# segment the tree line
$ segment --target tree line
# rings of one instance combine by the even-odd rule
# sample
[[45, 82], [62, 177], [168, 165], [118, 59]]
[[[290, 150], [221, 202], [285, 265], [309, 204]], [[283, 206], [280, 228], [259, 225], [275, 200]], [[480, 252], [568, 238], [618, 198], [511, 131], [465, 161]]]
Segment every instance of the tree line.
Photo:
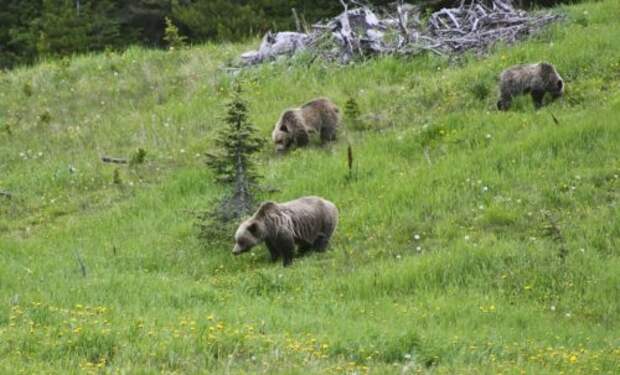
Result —
[[[296, 10], [300, 20], [309, 23], [336, 15], [343, 8], [338, 0], [0, 0], [0, 68], [9, 68], [16, 65], [32, 63], [40, 58], [111, 49], [116, 50], [135, 44], [158, 47], [165, 46], [164, 34], [167, 19], [173, 23], [190, 43], [198, 43], [206, 41], [235, 41], [252, 36], [260, 35], [269, 30], [279, 31], [295, 29], [292, 8]], [[423, 3], [432, 7], [447, 6], [459, 0], [408, 0], [409, 3]], [[524, 5], [538, 4], [547, 5], [564, 0], [517, 0]], [[392, 4], [395, 0], [371, 0], [372, 5], [381, 6]]]

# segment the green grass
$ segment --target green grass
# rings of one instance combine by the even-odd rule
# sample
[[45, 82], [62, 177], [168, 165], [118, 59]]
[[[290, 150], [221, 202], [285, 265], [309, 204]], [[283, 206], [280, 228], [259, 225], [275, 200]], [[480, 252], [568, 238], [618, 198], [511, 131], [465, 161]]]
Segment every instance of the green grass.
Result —
[[[344, 67], [325, 64], [305, 65], [303, 58], [242, 71], [252, 120], [266, 138], [282, 110], [318, 96], [332, 97], [342, 108], [350, 95], [356, 98], [371, 130], [345, 133], [333, 147], [303, 149], [279, 158], [268, 145], [260, 156], [265, 183], [280, 191], [260, 198], [282, 201], [313, 193], [336, 202], [342, 217], [330, 251], [297, 259], [289, 269], [270, 263], [263, 247], [237, 259], [231, 255], [232, 242], [199, 240], [194, 211], [204, 210], [221, 191], [204, 165], [203, 155], [221, 121], [235, 76], [224, 66], [250, 45], [208, 45], [172, 52], [131, 49], [124, 53], [83, 56], [0, 73], [0, 189], [14, 194], [11, 200], [0, 195], [0, 373], [263, 373], [267, 374], [384, 373], [518, 373], [615, 374], [620, 368], [620, 220], [618, 201], [620, 194], [620, 2], [609, 0], [562, 8], [568, 19], [531, 40], [511, 47], [498, 47], [487, 58], [469, 57], [453, 63], [432, 55], [410, 59], [382, 58]], [[565, 98], [535, 112], [529, 98], [520, 98], [508, 113], [496, 112], [496, 76], [507, 65], [542, 60], [553, 62], [568, 84]], [[147, 151], [146, 164], [119, 167], [99, 162], [100, 155], [131, 157], [139, 147]], [[354, 178], [347, 178], [346, 139], [352, 143], [355, 162]]]

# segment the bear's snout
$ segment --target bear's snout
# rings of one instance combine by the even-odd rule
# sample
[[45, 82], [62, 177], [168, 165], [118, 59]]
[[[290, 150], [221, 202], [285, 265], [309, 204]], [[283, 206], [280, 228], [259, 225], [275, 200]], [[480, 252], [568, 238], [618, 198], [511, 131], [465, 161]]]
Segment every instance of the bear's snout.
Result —
[[232, 251], [233, 255], [240, 255], [244, 250], [237, 244], [236, 243]]

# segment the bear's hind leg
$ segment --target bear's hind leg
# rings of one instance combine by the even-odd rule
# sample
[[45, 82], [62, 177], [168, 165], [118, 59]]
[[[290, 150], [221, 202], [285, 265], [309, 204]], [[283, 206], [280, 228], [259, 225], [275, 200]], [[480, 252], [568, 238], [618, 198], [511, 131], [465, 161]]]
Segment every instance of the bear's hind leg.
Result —
[[323, 252], [328, 248], [329, 244], [329, 237], [323, 234], [320, 234], [313, 244], [313, 249], [314, 249], [319, 252]]

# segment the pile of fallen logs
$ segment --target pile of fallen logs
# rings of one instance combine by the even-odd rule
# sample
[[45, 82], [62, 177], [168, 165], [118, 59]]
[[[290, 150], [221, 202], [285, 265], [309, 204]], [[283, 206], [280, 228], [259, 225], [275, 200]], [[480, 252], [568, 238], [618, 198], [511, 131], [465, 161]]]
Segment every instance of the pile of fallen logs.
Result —
[[512, 43], [526, 36], [538, 31], [547, 24], [558, 19], [560, 15], [545, 14], [533, 16], [522, 10], [517, 10], [507, 1], [494, 0], [491, 7], [487, 7], [480, 3], [471, 3], [468, 7], [462, 4], [459, 8], [449, 9], [443, 9], [433, 14], [428, 21], [428, 30], [431, 36], [441, 43], [441, 49], [447, 52], [460, 52], [472, 49], [481, 52], [498, 41]]
[[535, 34], [548, 24], [559, 19], [561, 15], [548, 13], [532, 14], [514, 7], [511, 0], [494, 0], [490, 1], [474, 0], [468, 2], [462, 0], [459, 7], [442, 9], [433, 13], [424, 24], [420, 19], [421, 8], [400, 1], [391, 9], [385, 9], [379, 12], [354, 0], [339, 0], [345, 10], [340, 15], [325, 22], [314, 24], [309, 31], [266, 33], [258, 50], [247, 52], [241, 55], [241, 62], [247, 66], [273, 60], [281, 56], [291, 56], [301, 51], [306, 51], [315, 56], [331, 61], [347, 63], [357, 57], [386, 54], [407, 55], [416, 54], [428, 51], [443, 55], [453, 55], [468, 51], [483, 53], [496, 42], [512, 43], [529, 35]]

